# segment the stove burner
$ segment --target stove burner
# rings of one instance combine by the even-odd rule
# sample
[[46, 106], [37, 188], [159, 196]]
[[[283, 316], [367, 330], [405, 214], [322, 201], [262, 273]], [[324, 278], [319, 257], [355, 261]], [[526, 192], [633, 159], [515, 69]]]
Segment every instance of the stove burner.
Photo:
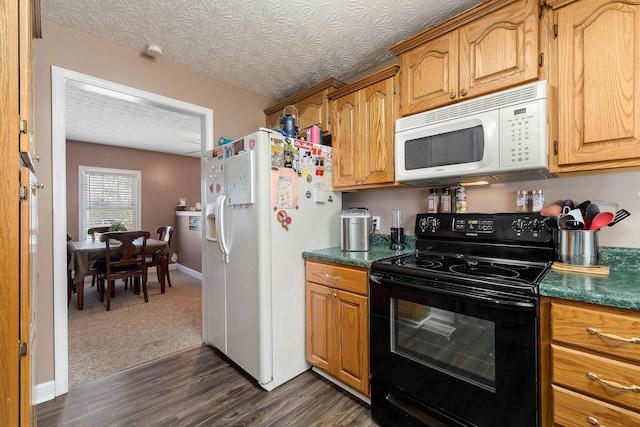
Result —
[[496, 265], [487, 265], [489, 266], [481, 265], [462, 264], [458, 265], [454, 265], [449, 268], [451, 272], [470, 275], [493, 276], [509, 278], [515, 278], [519, 276], [519, 273], [510, 269], [494, 266]]
[[422, 260], [440, 260], [445, 259], [443, 255], [434, 254], [420, 253], [416, 253], [416, 258], [418, 258]]
[[504, 263], [494, 262], [490, 265], [499, 268], [513, 270], [525, 270], [529, 268], [528, 266], [511, 263]]
[[441, 255], [431, 254], [416, 254], [415, 258], [415, 262], [416, 266], [428, 268], [427, 267], [439, 268], [443, 265], [441, 261], [445, 257]]

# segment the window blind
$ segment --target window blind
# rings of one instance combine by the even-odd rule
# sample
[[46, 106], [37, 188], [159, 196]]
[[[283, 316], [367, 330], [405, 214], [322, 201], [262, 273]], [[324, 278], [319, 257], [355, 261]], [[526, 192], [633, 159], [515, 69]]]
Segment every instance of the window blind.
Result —
[[89, 228], [110, 225], [115, 221], [119, 221], [129, 230], [140, 230], [140, 185], [141, 171], [81, 167], [78, 175], [81, 179], [80, 187], [80, 235], [88, 236], [86, 232]]

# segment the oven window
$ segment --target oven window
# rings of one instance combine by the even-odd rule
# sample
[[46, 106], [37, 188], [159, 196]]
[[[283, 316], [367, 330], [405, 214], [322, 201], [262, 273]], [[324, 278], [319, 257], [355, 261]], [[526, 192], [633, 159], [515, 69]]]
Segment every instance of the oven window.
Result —
[[405, 142], [405, 169], [409, 170], [474, 162], [478, 162], [482, 160], [484, 149], [484, 138], [482, 125], [472, 127], [436, 135], [409, 140]]
[[400, 299], [391, 298], [391, 351], [401, 356], [484, 388], [495, 393], [495, 324], [490, 321]]

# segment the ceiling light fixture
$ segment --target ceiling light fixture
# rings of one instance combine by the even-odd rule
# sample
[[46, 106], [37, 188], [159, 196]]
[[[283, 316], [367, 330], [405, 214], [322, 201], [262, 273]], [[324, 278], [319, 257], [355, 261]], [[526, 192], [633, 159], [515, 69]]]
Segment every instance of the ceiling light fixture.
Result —
[[145, 55], [152, 58], [157, 58], [161, 56], [162, 56], [163, 52], [161, 47], [157, 45], [153, 44], [147, 44], [145, 48], [144, 55]]

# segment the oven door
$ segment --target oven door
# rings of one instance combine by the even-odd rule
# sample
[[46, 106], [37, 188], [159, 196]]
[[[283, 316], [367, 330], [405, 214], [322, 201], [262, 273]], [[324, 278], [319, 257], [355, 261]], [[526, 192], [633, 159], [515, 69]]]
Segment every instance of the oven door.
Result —
[[370, 277], [370, 367], [372, 378], [372, 415], [381, 425], [480, 426], [512, 426], [516, 419], [519, 426], [538, 426], [538, 385], [536, 300], [525, 300], [504, 296], [480, 294], [472, 295], [462, 286], [406, 277], [388, 276], [371, 272]]

